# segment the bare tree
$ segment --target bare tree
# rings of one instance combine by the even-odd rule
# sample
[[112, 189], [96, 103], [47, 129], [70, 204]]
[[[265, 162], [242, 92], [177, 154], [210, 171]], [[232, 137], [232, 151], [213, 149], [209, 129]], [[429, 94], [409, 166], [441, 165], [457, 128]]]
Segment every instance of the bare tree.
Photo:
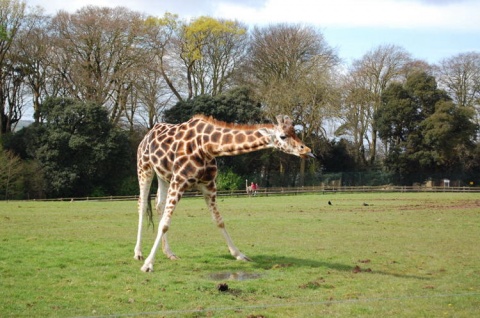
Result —
[[25, 20], [26, 12], [26, 7], [25, 2], [16, 0], [5, 0], [0, 2], [0, 135], [11, 131], [15, 123], [20, 119], [22, 114], [21, 107], [20, 96], [23, 83], [23, 74], [18, 67], [18, 59], [12, 52], [12, 46]]
[[173, 99], [177, 101], [184, 100], [181, 94], [183, 86], [175, 84], [183, 82], [178, 80], [181, 67], [175, 61], [175, 47], [174, 40], [180, 24], [178, 16], [167, 12], [163, 17], [149, 17], [145, 20], [146, 30], [146, 35], [143, 47], [150, 53], [150, 57], [146, 61], [141, 72], [138, 73], [137, 90], [137, 95], [139, 103], [139, 108], [137, 112], [138, 117], [142, 118], [144, 126], [151, 128], [158, 122], [164, 109], [171, 105]]
[[[319, 87], [327, 88], [332, 78], [332, 71], [339, 61], [335, 53], [328, 45], [320, 32], [313, 28], [296, 25], [279, 24], [263, 28], [257, 28], [253, 30], [249, 51], [249, 59], [245, 74], [249, 76], [248, 80], [257, 88], [257, 92], [266, 105], [266, 111], [272, 116], [279, 113], [285, 113], [296, 116], [295, 121], [302, 120], [300, 114], [295, 114], [294, 108], [300, 106], [299, 104], [312, 102], [312, 90], [303, 97], [304, 102], [298, 103], [299, 96], [297, 89], [307, 92], [305, 85], [313, 84], [316, 92]], [[316, 105], [326, 102], [317, 98]]]
[[[345, 87], [343, 99], [344, 115], [342, 119], [343, 123], [338, 134], [342, 134], [349, 131], [353, 136], [354, 141], [357, 147], [357, 154], [364, 156], [363, 161], [373, 164], [375, 162], [377, 151], [377, 132], [373, 118], [374, 114], [381, 102], [381, 94], [388, 84], [395, 80], [400, 80], [406, 73], [405, 68], [411, 61], [410, 54], [406, 52], [403, 48], [393, 45], [384, 45], [366, 53], [361, 59], [354, 61], [345, 82]], [[368, 154], [364, 147], [365, 141], [368, 146]]]
[[56, 70], [61, 76], [67, 94], [79, 99], [92, 101], [105, 106], [109, 110], [111, 121], [117, 123], [124, 113], [127, 101], [127, 96], [132, 84], [128, 74], [135, 69], [138, 63], [145, 61], [142, 46], [145, 24], [142, 15], [122, 7], [111, 8], [87, 6], [72, 14], [65, 12], [60, 12], [52, 19], [52, 29], [53, 43], [55, 47]]
[[476, 123], [480, 125], [480, 53], [476, 52], [467, 52], [442, 60], [436, 67], [437, 80], [440, 86], [446, 90], [458, 106], [469, 107], [474, 108], [476, 112]]
[[194, 95], [209, 94], [213, 96], [220, 94], [227, 88], [231, 81], [230, 80], [237, 67], [242, 61], [246, 53], [246, 46], [248, 37], [245, 26], [237, 22], [225, 20], [216, 20], [206, 17], [202, 17], [197, 20], [193, 21], [188, 27], [192, 29], [197, 33], [203, 33], [204, 43], [201, 48], [201, 58], [193, 65], [192, 74]]
[[[137, 98], [137, 103], [130, 103], [131, 107], [126, 109], [131, 111], [127, 116], [133, 129], [133, 124], [140, 119], [142, 120], [142, 125], [150, 129], [158, 122], [161, 121], [161, 115], [164, 109], [169, 106], [174, 95], [172, 93], [164, 79], [158, 59], [153, 58], [148, 65], [145, 65], [136, 81], [135, 92], [131, 94], [131, 98]], [[136, 105], [136, 110], [132, 107]]]
[[248, 37], [245, 26], [235, 21], [214, 19], [210, 17], [201, 17], [194, 19], [188, 23], [178, 21], [175, 16], [170, 16], [170, 22], [166, 25], [168, 30], [175, 30], [169, 36], [168, 41], [160, 41], [166, 45], [162, 45], [163, 52], [161, 62], [162, 71], [166, 82], [179, 101], [203, 94], [216, 95], [221, 93], [229, 86], [231, 77], [244, 57]]
[[29, 15], [28, 20], [28, 24], [20, 31], [17, 39], [14, 44], [15, 52], [19, 62], [18, 67], [24, 76], [25, 84], [28, 88], [28, 92], [31, 97], [32, 105], [34, 112], [34, 118], [35, 122], [39, 122], [40, 108], [42, 101], [47, 96], [48, 58], [49, 50], [51, 46], [49, 41], [48, 32], [49, 17], [43, 14], [43, 9], [39, 8], [35, 8]]
[[[335, 103], [337, 93], [334, 72], [335, 67], [338, 63], [338, 58], [333, 50], [327, 44], [321, 32], [311, 27], [296, 25], [281, 24], [253, 29], [249, 51], [249, 59], [243, 72], [246, 76], [245, 80], [255, 87], [258, 98], [264, 104], [266, 114], [272, 118], [278, 114], [288, 114], [298, 123], [302, 124], [302, 138], [306, 139], [323, 133], [322, 125], [325, 119], [330, 116]], [[303, 161], [300, 170], [300, 177], [303, 181], [305, 165]]]
[[372, 98], [370, 90], [364, 84], [359, 77], [353, 77], [351, 73], [343, 77], [342, 92], [342, 106], [338, 117], [341, 124], [334, 133], [338, 136], [348, 136], [353, 145], [354, 156], [357, 162], [362, 164], [366, 164], [364, 141], [370, 126], [372, 116], [371, 112], [372, 108], [370, 107]]

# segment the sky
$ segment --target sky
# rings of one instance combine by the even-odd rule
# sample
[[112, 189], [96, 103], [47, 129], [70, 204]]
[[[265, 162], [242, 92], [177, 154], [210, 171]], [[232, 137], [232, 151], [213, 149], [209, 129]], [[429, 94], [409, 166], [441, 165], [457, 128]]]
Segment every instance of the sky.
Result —
[[392, 44], [402, 47], [415, 58], [424, 60], [433, 64], [461, 53], [475, 51], [480, 53], [480, 0], [474, 0], [68, 0], [26, 0], [27, 6], [40, 6], [45, 9], [45, 13], [53, 15], [61, 10], [72, 13], [85, 6], [89, 5], [113, 7], [120, 6], [149, 15], [162, 16], [167, 12], [176, 14], [187, 21], [200, 16], [207, 16], [242, 21], [250, 27], [257, 26], [261, 27], [279, 23], [290, 23], [310, 25], [319, 29], [330, 46], [334, 48], [346, 66], [381, 45]]

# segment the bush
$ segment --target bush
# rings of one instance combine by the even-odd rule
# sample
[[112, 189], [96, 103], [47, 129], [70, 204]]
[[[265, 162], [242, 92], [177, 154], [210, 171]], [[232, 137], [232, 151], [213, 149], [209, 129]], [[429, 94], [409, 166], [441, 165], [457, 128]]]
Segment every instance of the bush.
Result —
[[217, 186], [217, 190], [222, 191], [228, 191], [228, 190], [232, 191], [240, 189], [243, 183], [243, 178], [236, 174], [230, 169], [225, 171], [220, 171], [217, 176], [216, 182]]

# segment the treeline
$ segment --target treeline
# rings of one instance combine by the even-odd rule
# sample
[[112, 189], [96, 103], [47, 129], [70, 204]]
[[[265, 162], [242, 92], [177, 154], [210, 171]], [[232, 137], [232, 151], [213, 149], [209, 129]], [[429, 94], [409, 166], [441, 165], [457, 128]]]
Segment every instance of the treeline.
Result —
[[[480, 113], [480, 52], [467, 52], [448, 58], [435, 65], [416, 59], [398, 45], [387, 44], [374, 48], [349, 65], [344, 64], [319, 30], [311, 26], [279, 24], [249, 29], [242, 22], [202, 17], [186, 21], [173, 14], [155, 17], [121, 7], [111, 8], [88, 6], [73, 13], [59, 12], [53, 16], [45, 15], [40, 7], [30, 8], [21, 0], [0, 1], [0, 139], [0, 198], [24, 198], [136, 194], [135, 154], [138, 143], [144, 133], [158, 121], [181, 122], [199, 112], [230, 122], [260, 123], [268, 121], [278, 114], [288, 114], [297, 124], [299, 136], [313, 149], [319, 159], [306, 161], [269, 151], [220, 159], [219, 188], [230, 189], [242, 187], [246, 179], [264, 186], [295, 186], [320, 184], [326, 174], [342, 171], [389, 175], [389, 182], [408, 185], [432, 178], [448, 178], [468, 185], [480, 183], [480, 147], [478, 142]], [[33, 124], [19, 131], [14, 128], [31, 108]], [[386, 178], [372, 177], [360, 183], [375, 185]]]

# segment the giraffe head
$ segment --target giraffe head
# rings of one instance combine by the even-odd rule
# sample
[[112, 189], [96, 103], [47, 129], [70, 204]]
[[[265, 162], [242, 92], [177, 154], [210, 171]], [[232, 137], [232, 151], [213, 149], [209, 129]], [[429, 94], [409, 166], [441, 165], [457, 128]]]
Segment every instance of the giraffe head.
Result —
[[291, 119], [285, 115], [279, 115], [276, 117], [278, 124], [273, 126], [273, 129], [264, 129], [261, 131], [263, 135], [267, 135], [271, 137], [271, 142], [274, 148], [278, 149], [285, 153], [295, 155], [304, 158], [311, 157], [315, 158], [310, 148], [305, 145], [297, 136]]

